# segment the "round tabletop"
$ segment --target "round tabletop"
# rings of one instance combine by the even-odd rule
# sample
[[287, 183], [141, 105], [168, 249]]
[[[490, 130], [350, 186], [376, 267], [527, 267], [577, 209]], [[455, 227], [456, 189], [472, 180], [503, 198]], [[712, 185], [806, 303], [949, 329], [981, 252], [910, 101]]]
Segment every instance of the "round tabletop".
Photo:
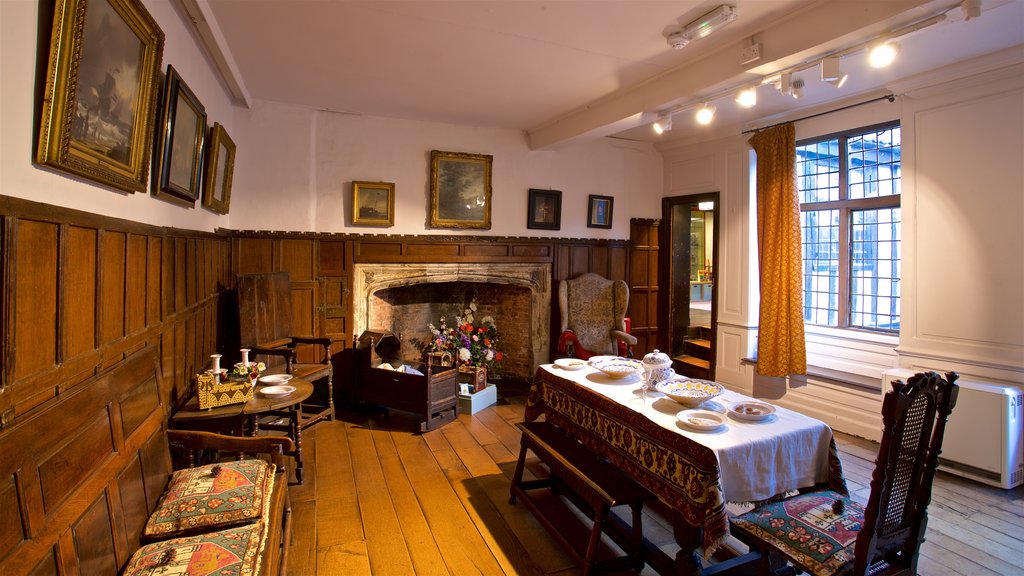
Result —
[[244, 404], [243, 413], [249, 415], [257, 414], [273, 410], [283, 409], [292, 406], [309, 398], [313, 392], [313, 385], [308, 381], [292, 377], [285, 385], [295, 387], [294, 391], [281, 396], [268, 396], [261, 391], [269, 386], [257, 382], [254, 395]]

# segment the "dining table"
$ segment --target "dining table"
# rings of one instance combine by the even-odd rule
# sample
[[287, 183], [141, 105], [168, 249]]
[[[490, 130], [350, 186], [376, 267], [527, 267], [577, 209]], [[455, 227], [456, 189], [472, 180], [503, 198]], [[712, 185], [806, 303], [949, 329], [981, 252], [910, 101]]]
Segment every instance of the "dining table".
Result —
[[705, 571], [700, 558], [708, 559], [722, 545], [730, 529], [725, 503], [754, 503], [780, 497], [790, 492], [823, 485], [846, 495], [847, 489], [831, 428], [824, 422], [773, 404], [774, 412], [758, 420], [745, 419], [734, 410], [737, 404], [756, 400], [724, 387], [720, 395], [701, 404], [699, 408], [720, 413], [725, 423], [713, 429], [694, 429], [678, 417], [687, 407], [658, 392], [646, 389], [642, 369], [622, 377], [612, 377], [584, 363], [571, 363], [572, 369], [550, 364], [539, 365], [531, 386], [524, 417], [528, 422], [542, 417], [621, 469], [665, 503], [673, 512], [674, 536], [681, 549], [672, 560], [651, 545], [647, 559], [661, 573], [700, 574]]

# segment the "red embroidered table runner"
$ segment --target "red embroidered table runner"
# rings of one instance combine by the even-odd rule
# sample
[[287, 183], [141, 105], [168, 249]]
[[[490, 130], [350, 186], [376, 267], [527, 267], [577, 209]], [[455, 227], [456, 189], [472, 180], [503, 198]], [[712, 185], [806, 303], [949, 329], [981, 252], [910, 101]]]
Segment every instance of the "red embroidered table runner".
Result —
[[[527, 403], [525, 418], [529, 422], [544, 414], [547, 420], [568, 431], [595, 452], [603, 455], [678, 512], [689, 525], [702, 528], [702, 547], [706, 558], [720, 545], [729, 530], [725, 502], [765, 499], [790, 490], [827, 482], [832, 489], [843, 493], [847, 492], [831, 430], [822, 422], [782, 408], [767, 422], [752, 423], [728, 418], [726, 425], [714, 433], [693, 432], [678, 424], [675, 414], [685, 408], [655, 392], [645, 400], [639, 396], [640, 375], [614, 380], [590, 368], [569, 371], [550, 365], [538, 367]], [[751, 398], [728, 391], [716, 400], [719, 407]]]

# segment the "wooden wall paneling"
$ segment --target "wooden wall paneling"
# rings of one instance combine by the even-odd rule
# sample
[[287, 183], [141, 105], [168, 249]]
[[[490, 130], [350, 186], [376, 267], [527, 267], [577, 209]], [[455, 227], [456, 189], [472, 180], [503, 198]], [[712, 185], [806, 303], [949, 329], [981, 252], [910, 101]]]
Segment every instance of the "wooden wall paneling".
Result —
[[613, 278], [613, 272], [611, 268], [609, 249], [606, 244], [601, 246], [588, 246], [589, 254], [589, 263], [587, 271], [596, 273], [606, 278], [613, 279], [620, 279], [625, 280], [624, 275], [617, 278]]
[[173, 305], [173, 313], [177, 314], [185, 310], [187, 303], [187, 289], [186, 284], [187, 280], [186, 267], [188, 262], [187, 255], [187, 238], [177, 237], [173, 237], [173, 255], [172, 288], [174, 296]]
[[174, 314], [175, 308], [174, 264], [175, 254], [173, 237], [162, 237], [160, 254], [161, 260], [160, 287], [161, 301], [161, 321], [165, 321]]
[[619, 280], [628, 281], [629, 277], [629, 272], [630, 253], [627, 245], [618, 243], [609, 245], [608, 250], [608, 277], [612, 279]]
[[253, 238], [243, 237], [235, 240], [235, 248], [236, 262], [235, 269], [237, 274], [250, 274], [270, 272], [274, 271], [274, 260], [273, 255], [274, 241], [268, 238]]
[[[56, 559], [56, 556], [53, 550], [50, 550], [37, 564], [27, 576], [59, 576]], [[70, 572], [65, 572], [66, 576]]]
[[645, 354], [655, 348], [659, 348], [658, 342], [659, 318], [658, 303], [659, 287], [658, 283], [659, 243], [660, 219], [631, 219], [631, 249], [629, 281], [631, 292], [629, 311], [633, 323], [632, 332], [639, 341], [634, 351], [638, 355]]
[[568, 274], [567, 278], [573, 278], [587, 272], [592, 271], [591, 248], [587, 245], [574, 245], [570, 247], [569, 256], [570, 257]]
[[346, 263], [347, 256], [351, 251], [346, 249], [348, 243], [343, 241], [334, 241], [320, 240], [318, 248], [318, 273], [322, 276], [331, 276], [338, 277], [343, 276], [347, 268]]
[[75, 554], [78, 560], [79, 573], [83, 576], [97, 574], [116, 574], [118, 566], [115, 553], [113, 529], [108, 512], [108, 505], [107, 494], [104, 492], [95, 500], [86, 513], [73, 527], [75, 547]]
[[138, 549], [140, 545], [141, 535], [150, 514], [148, 504], [141, 459], [137, 454], [116, 478], [118, 498], [116, 499], [119, 504], [116, 508], [120, 511], [120, 516], [123, 520], [122, 525], [118, 531], [123, 535], [119, 540], [117, 563], [119, 567], [129, 560], [126, 556], [128, 551]]
[[184, 286], [185, 302], [183, 307], [179, 308], [179, 311], [190, 308], [198, 302], [197, 289], [199, 276], [198, 265], [198, 243], [196, 239], [190, 237], [188, 238], [182, 238], [184, 245], [184, 267], [182, 271], [184, 278]]
[[315, 252], [316, 242], [312, 239], [280, 239], [280, 247], [281, 261], [279, 269], [287, 271], [292, 282], [310, 282], [316, 279], [316, 261]]
[[0, 479], [0, 558], [6, 557], [26, 536], [24, 532], [21, 518], [19, 513], [20, 507], [17, 487], [14, 474], [8, 474]]
[[65, 361], [93, 351], [98, 347], [97, 338], [97, 274], [98, 230], [74, 226], [68, 226], [63, 236], [63, 275], [60, 284], [62, 357]]
[[99, 306], [100, 328], [99, 344], [103, 345], [122, 339], [125, 334], [125, 276], [126, 246], [127, 234], [105, 230], [100, 233], [100, 301]]
[[57, 293], [59, 265], [58, 260], [58, 226], [51, 223], [26, 220], [20, 220], [15, 224], [14, 271], [14, 292], [13, 345], [11, 349], [14, 370], [11, 377], [15, 381], [54, 366], [57, 362]]
[[133, 334], [142, 331], [146, 326], [147, 301], [146, 296], [146, 284], [148, 249], [148, 240], [147, 236], [131, 233], [128, 237], [127, 254], [126, 291], [126, 333]]

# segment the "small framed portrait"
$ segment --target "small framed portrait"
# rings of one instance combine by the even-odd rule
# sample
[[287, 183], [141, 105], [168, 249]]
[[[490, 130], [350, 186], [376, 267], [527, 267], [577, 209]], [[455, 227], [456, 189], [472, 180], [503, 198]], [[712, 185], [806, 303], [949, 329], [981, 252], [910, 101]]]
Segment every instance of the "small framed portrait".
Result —
[[174, 67], [169, 65], [167, 69], [158, 135], [159, 147], [155, 156], [157, 169], [153, 182], [153, 191], [155, 195], [192, 208], [200, 195], [204, 145], [207, 130], [205, 109]]
[[236, 149], [235, 144], [221, 124], [215, 123], [210, 135], [206, 160], [204, 179], [204, 206], [214, 212], [225, 214], [229, 212], [231, 190]]
[[611, 196], [593, 195], [589, 195], [588, 206], [587, 227], [596, 228], [604, 228], [608, 229], [612, 228], [612, 215], [614, 198]]
[[446, 228], [491, 229], [491, 174], [493, 157], [489, 155], [448, 152], [433, 150], [431, 156], [430, 202], [431, 201], [429, 225], [433, 228]]
[[357, 225], [378, 226], [394, 226], [394, 220], [395, 184], [386, 182], [353, 181], [352, 223]]
[[531, 229], [559, 230], [561, 215], [561, 191], [553, 190], [529, 189], [529, 195], [527, 227]]
[[463, 396], [469, 396], [472, 394], [471, 385], [470, 383], [459, 383], [460, 390], [459, 394]]

